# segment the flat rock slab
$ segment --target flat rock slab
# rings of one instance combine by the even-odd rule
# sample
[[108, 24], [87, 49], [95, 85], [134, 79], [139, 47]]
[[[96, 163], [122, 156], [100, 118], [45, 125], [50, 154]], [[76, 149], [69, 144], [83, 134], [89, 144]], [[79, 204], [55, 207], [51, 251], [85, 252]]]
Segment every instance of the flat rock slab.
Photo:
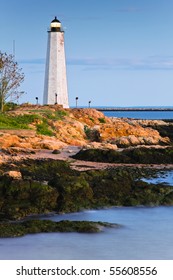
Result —
[[3, 133], [14, 135], [20, 136], [31, 137], [35, 137], [36, 133], [36, 131], [35, 130], [23, 129], [15, 129], [17, 130], [13, 129], [0, 129], [0, 135], [1, 133], [5, 134]]

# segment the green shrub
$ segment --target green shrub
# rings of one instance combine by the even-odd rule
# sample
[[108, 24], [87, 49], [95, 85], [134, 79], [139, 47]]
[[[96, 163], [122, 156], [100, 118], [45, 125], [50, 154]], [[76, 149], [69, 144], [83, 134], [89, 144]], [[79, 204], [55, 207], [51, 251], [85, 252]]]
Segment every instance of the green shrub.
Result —
[[89, 116], [89, 118], [94, 124], [94, 119], [93, 118]]
[[36, 125], [37, 131], [37, 133], [42, 135], [53, 136], [54, 134], [54, 132], [49, 128], [48, 124], [44, 121], [43, 123], [39, 124]]
[[100, 134], [98, 130], [97, 129], [93, 129], [89, 128], [86, 124], [84, 127], [84, 131], [86, 135], [87, 138], [91, 141], [93, 141], [100, 142], [101, 140]]
[[3, 108], [5, 113], [5, 111], [8, 111], [13, 110], [17, 108], [19, 105], [15, 104], [17, 103], [12, 102], [9, 102], [5, 103]]
[[105, 118], [98, 118], [99, 122], [102, 123], [106, 123], [106, 122]]

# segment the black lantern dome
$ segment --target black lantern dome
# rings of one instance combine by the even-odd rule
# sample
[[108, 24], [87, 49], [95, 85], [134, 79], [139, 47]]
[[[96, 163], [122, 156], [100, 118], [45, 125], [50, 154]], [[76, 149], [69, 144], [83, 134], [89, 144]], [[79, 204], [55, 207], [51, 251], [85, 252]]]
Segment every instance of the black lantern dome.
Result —
[[61, 31], [61, 22], [57, 19], [56, 15], [54, 19], [54, 20], [51, 21], [51, 23], [50, 27], [51, 31], [56, 32]]

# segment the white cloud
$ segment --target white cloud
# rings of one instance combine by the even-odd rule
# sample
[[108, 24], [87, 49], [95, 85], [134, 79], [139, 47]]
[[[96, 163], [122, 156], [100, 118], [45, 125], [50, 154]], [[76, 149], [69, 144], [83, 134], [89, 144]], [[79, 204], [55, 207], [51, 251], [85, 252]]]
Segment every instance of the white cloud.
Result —
[[[164, 56], [154, 55], [156, 56], [152, 56], [144, 58], [102, 58], [104, 57], [98, 58], [89, 58], [85, 57], [81, 58], [67, 58], [67, 65], [72, 66], [84, 66], [86, 71], [87, 70], [103, 69], [106, 70], [116, 69], [129, 70], [173, 70], [173, 56]], [[45, 64], [45, 59], [41, 58], [39, 59], [23, 59], [18, 62], [22, 64], [39, 65]]]
[[103, 69], [112, 69], [133, 70], [173, 70], [173, 56], [149, 56], [151, 57], [143, 58], [107, 58], [72, 58], [67, 60], [68, 65], [73, 65], [90, 66], [90, 69], [94, 69], [98, 68]]

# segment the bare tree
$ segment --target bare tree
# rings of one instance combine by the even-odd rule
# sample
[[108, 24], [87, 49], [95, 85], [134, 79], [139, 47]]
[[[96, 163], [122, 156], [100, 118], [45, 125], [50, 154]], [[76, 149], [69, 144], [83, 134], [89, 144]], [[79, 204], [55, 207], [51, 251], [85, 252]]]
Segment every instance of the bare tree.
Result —
[[14, 59], [13, 55], [9, 55], [0, 51], [0, 101], [1, 113], [3, 110], [4, 104], [9, 97], [11, 97], [11, 101], [14, 101], [18, 99], [20, 94], [22, 93], [18, 91], [20, 85], [24, 80], [24, 74], [22, 73], [22, 69], [18, 67], [18, 63], [14, 61]]

